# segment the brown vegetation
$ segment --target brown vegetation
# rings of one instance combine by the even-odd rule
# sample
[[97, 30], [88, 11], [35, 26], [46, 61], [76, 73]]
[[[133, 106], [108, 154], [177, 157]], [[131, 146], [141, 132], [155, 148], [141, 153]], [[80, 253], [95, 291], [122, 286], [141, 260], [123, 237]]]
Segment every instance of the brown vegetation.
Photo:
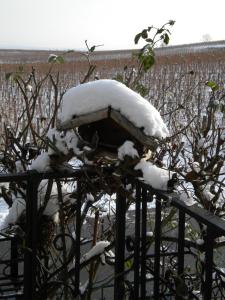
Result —
[[[202, 87], [195, 88], [196, 83], [209, 80], [213, 80], [222, 85], [224, 80], [223, 76], [225, 67], [224, 50], [215, 51], [181, 54], [158, 55], [156, 50], [156, 63], [153, 67], [150, 72], [146, 73], [143, 80], [148, 89], [147, 92], [149, 100], [159, 108], [159, 103], [164, 103], [166, 98], [170, 97], [182, 100], [193, 90], [191, 97], [199, 97], [199, 94], [204, 95], [205, 91]], [[23, 100], [16, 84], [5, 80], [6, 73], [17, 71], [21, 64], [17, 60], [17, 63], [5, 63], [0, 65], [0, 107], [1, 111], [0, 122], [0, 132], [2, 132], [4, 124], [7, 126], [16, 124], [19, 117]], [[90, 79], [101, 78], [114, 78], [117, 76], [124, 76], [124, 68], [137, 67], [137, 60], [131, 51], [114, 51], [102, 52], [98, 51], [91, 56], [91, 63], [96, 67]], [[54, 66], [53, 73], [56, 77], [59, 72], [59, 92], [62, 93], [70, 87], [79, 84], [84, 77], [88, 68], [88, 62], [82, 53], [71, 53], [66, 56], [66, 63]], [[27, 54], [27, 51], [20, 51], [21, 62], [26, 61], [26, 55], [29, 54], [28, 60], [43, 60], [41, 62], [27, 63], [23, 64], [23, 75], [29, 74], [32, 70], [32, 66], [36, 70], [37, 78], [44, 76], [49, 68], [49, 63], [43, 61], [47, 61], [50, 52], [46, 51], [31, 51]], [[43, 115], [44, 107], [47, 99], [51, 98], [53, 94], [51, 82], [46, 82], [42, 89], [42, 97], [38, 99], [37, 115], [41, 118], [48, 117], [48, 111]], [[10, 60], [12, 55], [11, 51], [9, 56], [5, 55], [5, 61]], [[19, 55], [16, 50], [13, 55]], [[162, 114], [166, 113], [162, 109]], [[190, 72], [190, 76], [186, 75]]]

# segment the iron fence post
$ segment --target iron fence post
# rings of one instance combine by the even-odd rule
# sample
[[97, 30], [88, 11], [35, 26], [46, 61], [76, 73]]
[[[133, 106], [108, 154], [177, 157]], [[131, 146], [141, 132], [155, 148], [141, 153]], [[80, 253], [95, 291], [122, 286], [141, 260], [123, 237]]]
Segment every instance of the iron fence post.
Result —
[[18, 241], [17, 237], [14, 236], [11, 240], [11, 260], [10, 264], [11, 272], [11, 276], [13, 280], [16, 280], [18, 276], [18, 245]]
[[141, 189], [140, 184], [138, 181], [136, 184], [136, 190], [135, 209], [135, 236], [134, 255], [134, 299], [139, 299], [139, 288], [140, 278], [139, 274], [140, 264], [140, 216], [141, 196]]
[[126, 198], [124, 197], [119, 193], [117, 193], [116, 202], [116, 214], [115, 235], [115, 270], [114, 291], [114, 300], [119, 300], [124, 298], [125, 289], [124, 284], [124, 271], [125, 249], [125, 229], [126, 221], [125, 223], [126, 205]]
[[206, 238], [205, 242], [206, 246], [205, 261], [205, 278], [203, 295], [203, 299], [206, 300], [211, 300], [212, 290], [212, 282], [213, 262], [213, 257], [214, 237], [214, 233], [211, 227], [209, 226], [207, 226]]
[[81, 226], [81, 212], [82, 192], [82, 184], [81, 180], [78, 179], [77, 182], [77, 193], [76, 212], [76, 226], [75, 230], [76, 236], [76, 244], [75, 263], [75, 285], [74, 289], [75, 297], [79, 297], [78, 296], [80, 292], [79, 290], [80, 286], [80, 257], [81, 255], [80, 250], [80, 246]]
[[155, 240], [155, 250], [154, 255], [155, 253], [154, 266], [154, 298], [155, 300], [159, 299], [160, 291], [159, 292], [160, 284], [160, 252], [161, 232], [161, 200], [157, 195], [156, 197], [156, 201], [155, 220], [155, 232], [154, 236]]
[[146, 188], [143, 188], [142, 191], [142, 226], [141, 243], [142, 241], [141, 248], [141, 299], [145, 299], [146, 295], [146, 240], [147, 222], [147, 193]]
[[[183, 277], [182, 276], [184, 272], [184, 249], [185, 243], [184, 245], [185, 239], [185, 213], [181, 210], [179, 210], [179, 214], [178, 233], [178, 267], [177, 271], [179, 276]], [[182, 300], [183, 298], [184, 297], [178, 296], [176, 296], [176, 300]], [[184, 281], [184, 278], [183, 279]]]
[[24, 267], [24, 299], [31, 300], [35, 299], [36, 285], [36, 268], [37, 240], [37, 198], [39, 181], [39, 177], [36, 172], [30, 171], [30, 175], [27, 181], [26, 204], [26, 233], [25, 244]]

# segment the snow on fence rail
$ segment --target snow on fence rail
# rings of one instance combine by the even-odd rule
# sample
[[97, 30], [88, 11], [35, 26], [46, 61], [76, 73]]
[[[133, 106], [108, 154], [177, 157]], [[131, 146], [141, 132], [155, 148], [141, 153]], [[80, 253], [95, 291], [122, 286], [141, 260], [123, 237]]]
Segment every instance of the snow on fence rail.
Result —
[[[143, 299], [153, 294], [155, 299], [159, 299], [163, 296], [169, 295], [181, 299], [186, 296], [198, 299], [208, 300], [217, 297], [224, 297], [223, 279], [225, 275], [221, 267], [216, 261], [214, 250], [217, 246], [217, 241], [225, 236], [225, 221], [205, 210], [196, 206], [188, 206], [180, 200], [177, 194], [155, 190], [145, 184], [135, 181], [135, 210], [132, 217], [132, 228], [127, 228], [128, 216], [126, 209], [127, 200], [123, 195], [117, 194], [116, 201], [116, 213], [114, 221], [115, 239], [110, 241], [100, 242], [101, 250], [95, 251], [86, 251], [89, 259], [98, 262], [102, 261], [105, 248], [115, 250], [115, 259], [111, 260], [112, 271], [108, 269], [106, 279], [102, 278], [93, 288], [98, 291], [107, 287], [114, 291], [114, 300], [123, 299], [125, 294], [129, 294], [132, 299]], [[5, 234], [1, 234], [11, 241], [11, 258], [6, 261], [1, 261], [0, 265], [6, 265], [1, 269], [0, 284], [1, 299], [9, 299], [9, 297], [23, 297], [23, 299], [47, 299], [47, 294], [52, 288], [57, 289], [60, 279], [62, 284], [65, 268], [71, 281], [66, 281], [73, 296], [82, 295], [88, 289], [87, 274], [85, 284], [81, 284], [84, 279], [83, 268], [86, 262], [81, 254], [83, 245], [81, 234], [82, 204], [82, 195], [83, 175], [88, 173], [91, 179], [96, 175], [90, 168], [85, 170], [77, 170], [72, 173], [39, 173], [32, 171], [20, 174], [6, 174], [0, 176], [0, 183], [26, 183], [26, 221], [24, 241], [21, 247], [21, 237]], [[57, 179], [64, 180], [73, 179], [77, 185], [76, 204], [74, 208], [75, 212], [75, 233], [71, 235], [68, 231], [64, 237], [70, 239], [73, 251], [66, 264], [58, 265], [54, 271], [46, 263], [46, 256], [38, 254], [38, 233], [41, 229], [37, 227], [38, 213], [37, 196], [39, 182], [44, 179]], [[201, 242], [187, 238], [189, 224], [194, 222], [194, 226], [204, 226], [204, 232]], [[177, 226], [170, 227], [169, 222], [165, 227], [165, 220], [171, 218], [172, 214], [177, 216]], [[62, 257], [62, 248], [58, 243], [61, 236], [56, 234], [53, 245]], [[18, 271], [18, 262], [23, 260], [22, 273]], [[149, 209], [149, 203], [155, 203], [155, 210]], [[199, 272], [195, 267], [195, 263], [202, 266]], [[151, 226], [149, 222], [153, 223], [152, 234], [148, 233]], [[108, 293], [106, 299], [111, 299]], [[105, 171], [110, 173], [110, 168]], [[94, 256], [89, 254], [93, 252]]]

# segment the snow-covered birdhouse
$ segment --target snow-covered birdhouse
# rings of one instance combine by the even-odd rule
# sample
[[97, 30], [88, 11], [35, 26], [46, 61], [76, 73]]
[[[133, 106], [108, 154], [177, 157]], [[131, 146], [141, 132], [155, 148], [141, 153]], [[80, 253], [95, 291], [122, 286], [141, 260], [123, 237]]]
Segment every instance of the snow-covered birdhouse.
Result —
[[117, 153], [117, 149], [127, 140], [133, 141], [138, 150], [143, 151], [145, 146], [149, 149], [154, 150], [157, 146], [159, 139], [165, 138], [168, 134], [168, 130], [159, 113], [149, 102], [138, 94], [121, 83], [114, 80], [109, 80], [105, 79], [79, 85], [68, 90], [64, 95], [62, 101], [61, 110], [59, 115], [58, 130], [66, 130], [76, 128], [81, 138], [89, 143], [97, 142], [98, 151], [104, 153]]

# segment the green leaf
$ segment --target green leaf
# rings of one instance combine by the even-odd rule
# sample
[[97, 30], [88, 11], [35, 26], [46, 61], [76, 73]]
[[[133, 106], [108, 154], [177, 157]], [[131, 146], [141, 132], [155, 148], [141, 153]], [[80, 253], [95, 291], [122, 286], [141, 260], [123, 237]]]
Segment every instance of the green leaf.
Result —
[[158, 29], [156, 34], [159, 34], [163, 33], [164, 29], [162, 28], [160, 29]]
[[143, 97], [147, 96], [149, 92], [149, 89], [142, 84], [138, 83], [137, 84], [135, 87], [135, 90]]
[[168, 24], [169, 22], [169, 25], [173, 26], [175, 23], [175, 21], [173, 20], [169, 20]]
[[23, 65], [19, 65], [18, 70], [19, 72], [23, 72]]
[[50, 56], [49, 54], [48, 61], [50, 63], [56, 62], [57, 55], [53, 54], [51, 54]]
[[153, 52], [151, 45], [148, 44], [144, 45], [144, 46], [139, 52], [139, 58], [143, 56], [141, 55], [144, 55], [145, 53], [145, 56], [147, 52], [148, 54], [151, 50]]
[[147, 37], [146, 42], [153, 43], [153, 40], [150, 38], [148, 38]]
[[143, 54], [140, 58], [141, 62], [142, 62], [143, 66], [145, 72], [149, 70], [151, 68], [155, 61], [154, 55], [153, 54], [149, 54], [147, 55]]
[[67, 52], [66, 50], [66, 54], [74, 53], [76, 51], [72, 50], [68, 50]]
[[167, 46], [169, 44], [169, 40], [170, 40], [169, 36], [166, 32], [163, 37], [163, 41]]
[[65, 61], [64, 57], [62, 56], [57, 56], [56, 58], [56, 62], [60, 64], [64, 63]]
[[125, 266], [127, 269], [131, 269], [133, 265], [133, 261], [132, 260], [129, 260], [125, 261]]
[[16, 73], [14, 73], [13, 78], [15, 81], [21, 79], [22, 78], [18, 72]]
[[215, 91], [219, 89], [218, 83], [217, 85], [216, 83], [212, 81], [208, 81], [204, 84], [207, 86], [211, 88], [213, 92], [214, 91]]
[[6, 73], [5, 78], [7, 80], [9, 80], [11, 77], [13, 73], [11, 71], [10, 73]]
[[96, 47], [97, 46], [92, 46], [89, 51], [92, 52], [94, 52]]
[[123, 75], [121, 74], [117, 74], [113, 79], [123, 83]]
[[148, 36], [147, 30], [145, 28], [141, 33], [141, 37], [144, 39], [146, 39]]
[[51, 54], [48, 59], [48, 62], [51, 63], [57, 63], [61, 64], [65, 62], [65, 60], [63, 56], [59, 55], [59, 56], [52, 54]]
[[136, 45], [137, 43], [138, 45], [139, 40], [141, 37], [142, 33], [138, 33], [135, 37], [134, 41]]

